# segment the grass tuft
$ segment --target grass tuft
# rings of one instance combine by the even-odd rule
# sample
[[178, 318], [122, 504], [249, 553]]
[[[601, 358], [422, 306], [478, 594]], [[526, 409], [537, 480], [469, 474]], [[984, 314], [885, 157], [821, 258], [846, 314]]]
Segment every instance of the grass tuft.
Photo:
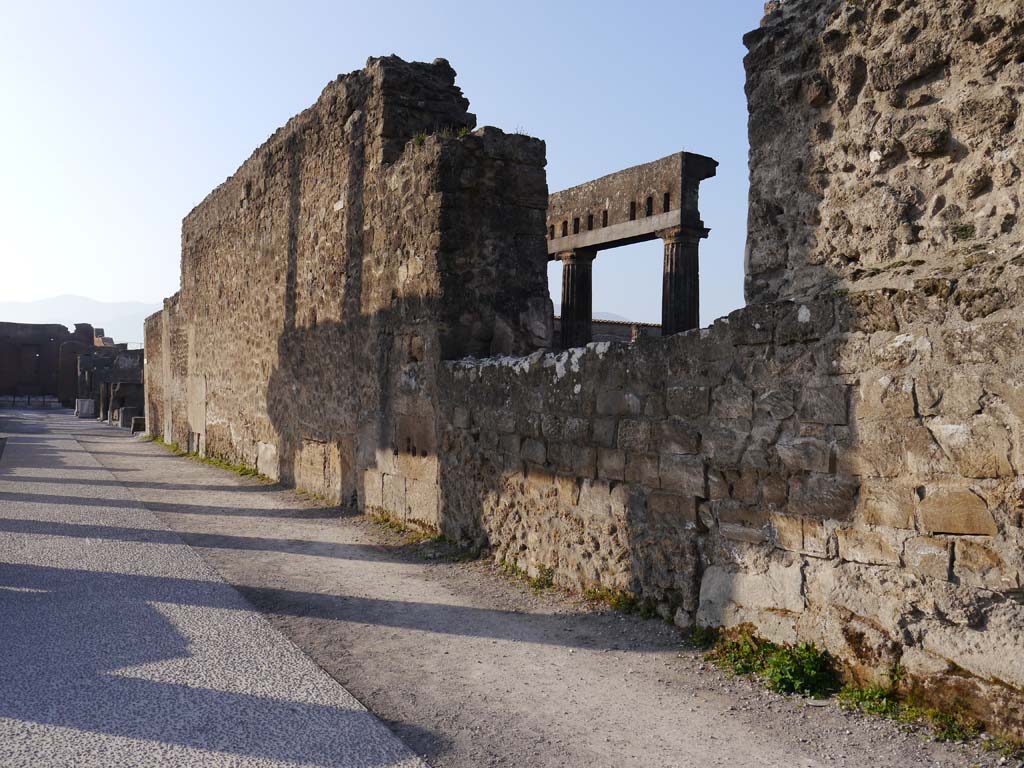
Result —
[[837, 690], [838, 677], [831, 656], [810, 643], [803, 643], [796, 645], [779, 645], [757, 637], [747, 630], [721, 638], [707, 655], [710, 661], [733, 674], [755, 676], [763, 679], [770, 690], [780, 693], [794, 693], [815, 698], [824, 698]]

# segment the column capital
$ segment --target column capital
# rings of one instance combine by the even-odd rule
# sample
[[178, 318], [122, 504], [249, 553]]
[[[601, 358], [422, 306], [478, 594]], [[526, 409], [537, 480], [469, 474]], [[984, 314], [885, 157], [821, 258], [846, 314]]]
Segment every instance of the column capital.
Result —
[[557, 253], [555, 258], [564, 263], [570, 263], [584, 261], [592, 261], [596, 258], [597, 252], [597, 248], [579, 248], [571, 250]]
[[697, 245], [701, 239], [707, 239], [710, 233], [710, 229], [702, 227], [680, 226], [657, 231], [656, 235], [667, 243], [679, 243], [693, 245]]

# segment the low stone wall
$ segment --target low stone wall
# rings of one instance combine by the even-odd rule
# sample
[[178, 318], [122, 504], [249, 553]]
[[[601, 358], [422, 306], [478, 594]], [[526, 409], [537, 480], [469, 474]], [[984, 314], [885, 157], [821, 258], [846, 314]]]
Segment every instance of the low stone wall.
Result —
[[897, 663], [928, 695], [959, 696], [986, 720], [1024, 729], [1024, 605], [1020, 602], [1024, 563], [1020, 479], [1024, 401], [1024, 362], [1016, 353], [1024, 332], [1020, 315], [1008, 308], [980, 316], [972, 283], [984, 284], [996, 276], [1019, 291], [1024, 272], [1010, 261], [990, 264], [961, 281], [923, 281], [911, 290], [870, 292], [746, 307], [706, 329], [663, 339], [642, 339], [632, 346], [597, 344], [561, 353], [447, 363], [439, 391], [444, 393], [440, 482], [442, 531], [467, 544], [488, 544], [500, 558], [532, 573], [553, 568], [555, 582], [570, 588], [629, 591], [681, 625], [730, 626], [751, 623], [760, 634], [781, 642], [814, 641], [834, 654], [860, 679], [883, 679]]

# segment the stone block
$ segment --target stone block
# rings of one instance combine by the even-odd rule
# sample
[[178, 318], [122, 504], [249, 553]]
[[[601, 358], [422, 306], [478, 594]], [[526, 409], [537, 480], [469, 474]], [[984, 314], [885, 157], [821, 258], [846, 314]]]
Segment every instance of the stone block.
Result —
[[844, 425], [848, 423], [848, 387], [842, 384], [813, 385], [802, 389], [799, 414], [802, 421], [828, 425]]
[[503, 410], [495, 411], [492, 428], [500, 434], [506, 434], [515, 432], [516, 426], [516, 416], [514, 412]]
[[459, 429], [470, 429], [472, 422], [470, 410], [462, 406], [457, 406], [453, 409], [452, 422], [453, 426]]
[[719, 565], [708, 567], [702, 576], [697, 619], [700, 626], [721, 626], [725, 624], [731, 606], [770, 611], [801, 613], [804, 607], [802, 568], [799, 563], [786, 564], [771, 562], [764, 572], [733, 571]]
[[546, 440], [561, 440], [563, 435], [564, 423], [563, 417], [557, 414], [547, 413], [541, 414], [541, 433]]
[[96, 403], [94, 399], [90, 398], [84, 399], [76, 399], [75, 413], [78, 418], [87, 419], [96, 419]]
[[593, 422], [593, 441], [596, 445], [607, 448], [611, 448], [615, 447], [617, 435], [617, 419], [613, 417], [596, 417]]
[[695, 527], [696, 523], [696, 500], [691, 496], [660, 492], [653, 492], [648, 495], [647, 502], [647, 508], [650, 516], [658, 517], [680, 522], [688, 528]]
[[614, 449], [599, 448], [597, 458], [597, 470], [599, 478], [610, 480], [625, 480], [625, 473], [626, 456], [625, 451]]
[[779, 440], [775, 447], [779, 456], [784, 465], [791, 471], [807, 471], [825, 473], [830, 471], [831, 449], [830, 444], [815, 438], [800, 438], [786, 437]]
[[634, 394], [617, 389], [602, 389], [597, 392], [596, 408], [599, 415], [623, 416], [637, 416], [641, 414], [642, 406], [641, 399]]
[[821, 520], [809, 518], [803, 518], [803, 553], [817, 558], [832, 558], [836, 556], [834, 540], [830, 532], [830, 527]]
[[967, 535], [983, 535], [994, 536], [998, 532], [993, 516], [983, 499], [969, 489], [952, 487], [931, 487], [926, 490], [926, 494], [919, 504], [918, 512], [921, 530], [928, 533], [941, 533]]
[[521, 443], [520, 454], [521, 458], [534, 464], [541, 465], [545, 464], [547, 457], [547, 452], [545, 443], [539, 439], [528, 438]]
[[731, 382], [715, 388], [712, 392], [711, 414], [713, 418], [730, 420], [743, 419], [751, 419], [753, 415], [753, 393], [750, 388], [736, 382]]
[[984, 389], [979, 381], [971, 376], [953, 376], [936, 373], [925, 373], [916, 377], [914, 381], [915, 394], [921, 416], [941, 416], [951, 419], [967, 419], [981, 410], [981, 399], [984, 394]]
[[273, 443], [257, 442], [257, 453], [256, 468], [258, 472], [276, 481], [280, 479], [280, 471], [277, 447]]
[[969, 478], [993, 478], [1014, 476], [1014, 469], [1008, 458], [1013, 448], [1007, 428], [989, 414], [980, 414], [963, 421], [952, 422], [940, 419], [931, 420], [927, 424], [928, 429], [960, 475]]
[[758, 345], [770, 343], [772, 338], [774, 319], [774, 307], [770, 304], [753, 304], [730, 313], [728, 317], [733, 343], [739, 345]]
[[914, 574], [920, 577], [948, 581], [950, 577], [951, 553], [952, 549], [950, 540], [944, 538], [928, 536], [916, 536], [904, 541], [902, 560], [904, 567]]
[[900, 543], [894, 535], [880, 530], [865, 530], [854, 528], [842, 528], [836, 531], [839, 557], [845, 561], [873, 565], [898, 565], [900, 561]]
[[520, 454], [521, 438], [518, 434], [502, 434], [499, 438], [499, 449], [506, 455], [518, 458]]
[[398, 475], [384, 474], [383, 479], [383, 492], [382, 509], [403, 519], [406, 513], [406, 479]]
[[707, 494], [705, 469], [703, 459], [697, 456], [674, 455], [669, 454], [660, 456], [659, 475], [662, 489], [676, 491], [692, 496], [705, 498]]
[[858, 504], [860, 520], [866, 524], [901, 529], [913, 529], [915, 525], [915, 515], [918, 499], [914, 487], [893, 481], [869, 478], [862, 481]]
[[709, 411], [709, 388], [705, 386], [691, 385], [683, 385], [679, 386], [670, 386], [666, 393], [666, 408], [669, 415], [692, 419], [696, 419], [706, 416]]
[[590, 424], [588, 420], [576, 417], [569, 417], [564, 420], [563, 429], [563, 434], [566, 441], [579, 444], [587, 442], [590, 430]]
[[625, 478], [627, 482], [640, 484], [650, 488], [657, 488], [659, 484], [659, 477], [658, 456], [654, 454], [648, 454], [626, 453]]
[[769, 520], [771, 525], [772, 537], [775, 546], [781, 549], [794, 552], [801, 552], [803, 548], [803, 522], [801, 518], [775, 514], [770, 516]]
[[408, 479], [406, 483], [406, 503], [405, 518], [414, 520], [437, 529], [439, 521], [439, 495], [436, 483], [428, 481]]
[[789, 499], [786, 512], [791, 515], [842, 521], [848, 520], [852, 515], [859, 485], [855, 479], [837, 475], [812, 473], [807, 475], [791, 477], [789, 481]]
[[1002, 592], [1019, 590], [1022, 585], [1020, 581], [1021, 575], [1018, 570], [1009, 566], [1002, 556], [994, 549], [979, 542], [959, 538], [954, 545], [953, 573], [961, 585]]
[[700, 435], [693, 424], [682, 419], [673, 417], [657, 423], [657, 448], [660, 453], [677, 454], [695, 454], [699, 451], [700, 443]]
[[792, 390], [768, 390], [757, 395], [754, 405], [756, 413], [761, 413], [765, 414], [774, 421], [781, 421], [787, 419], [795, 413], [794, 399]]
[[365, 470], [363, 474], [363, 492], [364, 506], [368, 509], [382, 509], [384, 505], [383, 496], [383, 489], [384, 475], [379, 472], [372, 470]]
[[618, 448], [632, 452], [645, 453], [651, 450], [652, 427], [651, 422], [645, 420], [623, 419], [618, 425]]
[[867, 421], [912, 419], [916, 417], [913, 380], [908, 377], [894, 377], [877, 371], [863, 376], [854, 392], [853, 409], [854, 418], [859, 421]]
[[740, 432], [726, 427], [712, 426], [703, 429], [701, 433], [702, 441], [702, 450], [711, 460], [715, 466], [722, 468], [738, 467], [742, 456], [747, 444], [748, 433]]
[[792, 303], [781, 306], [777, 316], [776, 339], [778, 344], [789, 344], [794, 342], [809, 341], [821, 338], [829, 331], [833, 323], [833, 305], [831, 299], [821, 299], [813, 301]]
[[564, 472], [574, 472], [577, 462], [576, 447], [568, 443], [558, 442], [548, 442], [547, 447], [547, 460], [549, 464], [558, 470]]

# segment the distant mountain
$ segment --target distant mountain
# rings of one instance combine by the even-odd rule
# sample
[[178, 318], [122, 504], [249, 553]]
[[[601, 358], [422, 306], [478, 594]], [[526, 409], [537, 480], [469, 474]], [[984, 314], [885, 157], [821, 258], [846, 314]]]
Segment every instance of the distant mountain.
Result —
[[[602, 312], [592, 312], [592, 318], [595, 319], [628, 322], [630, 322], [629, 318], [614, 313]], [[554, 305], [554, 313], [556, 316], [560, 316], [560, 305], [556, 303]]]
[[139, 302], [104, 302], [73, 295], [63, 295], [56, 297], [27, 302], [0, 301], [0, 321], [27, 323], [60, 323], [73, 328], [75, 323], [88, 323], [98, 328], [103, 328], [105, 335], [113, 337], [116, 342], [142, 343], [143, 339], [143, 322], [145, 317], [160, 309], [162, 305]]

